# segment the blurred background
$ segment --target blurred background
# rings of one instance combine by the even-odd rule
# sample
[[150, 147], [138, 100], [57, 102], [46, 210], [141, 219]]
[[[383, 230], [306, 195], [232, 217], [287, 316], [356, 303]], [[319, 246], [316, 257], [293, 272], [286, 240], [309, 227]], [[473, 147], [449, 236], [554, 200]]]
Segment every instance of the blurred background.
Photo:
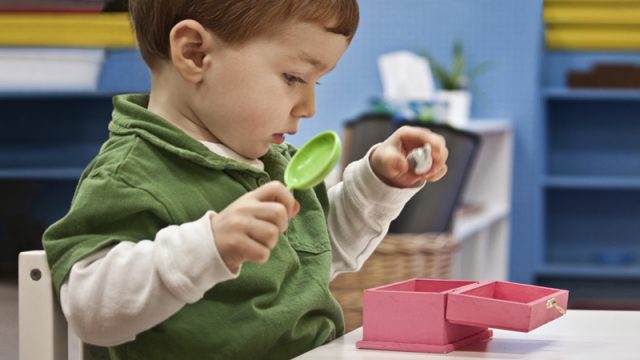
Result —
[[[338, 181], [341, 169], [370, 145], [405, 121], [449, 134], [452, 144], [465, 137], [474, 139], [458, 168], [409, 206], [392, 227], [392, 234], [360, 274], [339, 276], [331, 287], [345, 308], [349, 328], [359, 327], [360, 290], [364, 287], [415, 276], [477, 280], [501, 280], [567, 289], [571, 292], [569, 308], [640, 310], [640, 1], [512, 0], [360, 0], [361, 20], [357, 34], [340, 63], [317, 87], [317, 115], [302, 122], [299, 133], [287, 140], [299, 147], [319, 131], [334, 130], [343, 136], [345, 147], [343, 162], [331, 181]], [[0, 305], [0, 353], [17, 359], [17, 253], [41, 248], [40, 239], [44, 228], [65, 214], [82, 170], [106, 138], [113, 94], [149, 91], [149, 73], [138, 55], [123, 1], [73, 0], [0, 0]], [[452, 73], [462, 59], [463, 86], [449, 87], [437, 69], [431, 67], [438, 93], [433, 102], [408, 114], [386, 104], [378, 60], [381, 55], [398, 51], [427, 54], [432, 66], [439, 65]], [[451, 111], [454, 102], [444, 96], [450, 91], [467, 93], [469, 113], [456, 121], [440, 105]], [[436, 222], [434, 213], [445, 215]], [[397, 279], [387, 277], [393, 271]]]

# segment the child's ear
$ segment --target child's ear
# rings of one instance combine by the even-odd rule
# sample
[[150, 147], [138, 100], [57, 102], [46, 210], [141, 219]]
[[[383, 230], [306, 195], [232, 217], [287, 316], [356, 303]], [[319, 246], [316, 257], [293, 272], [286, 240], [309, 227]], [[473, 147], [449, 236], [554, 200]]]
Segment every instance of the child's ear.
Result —
[[179, 74], [186, 80], [195, 83], [200, 82], [207, 67], [209, 65], [208, 54], [213, 45], [212, 35], [199, 23], [193, 20], [182, 20], [173, 27], [170, 33], [170, 54], [171, 60]]

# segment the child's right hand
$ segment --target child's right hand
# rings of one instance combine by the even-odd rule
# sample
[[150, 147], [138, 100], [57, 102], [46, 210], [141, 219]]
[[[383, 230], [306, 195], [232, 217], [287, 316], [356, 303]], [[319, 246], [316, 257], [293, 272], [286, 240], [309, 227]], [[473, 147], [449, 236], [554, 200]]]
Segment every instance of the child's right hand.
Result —
[[218, 251], [229, 270], [236, 273], [243, 262], [250, 261], [257, 263], [264, 263], [268, 260], [272, 248], [276, 245], [279, 235], [287, 229], [289, 220], [299, 212], [300, 206], [290, 191], [281, 183], [277, 181], [272, 181], [242, 196], [233, 202], [218, 214], [212, 215], [211, 225], [214, 238]]

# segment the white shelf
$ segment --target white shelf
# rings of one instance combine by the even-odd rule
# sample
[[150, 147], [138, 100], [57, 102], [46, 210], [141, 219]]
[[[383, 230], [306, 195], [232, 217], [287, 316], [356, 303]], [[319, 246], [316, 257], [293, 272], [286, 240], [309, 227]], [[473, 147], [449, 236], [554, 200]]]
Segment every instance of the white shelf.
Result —
[[454, 236], [460, 243], [465, 241], [474, 235], [488, 228], [497, 222], [506, 218], [511, 214], [508, 208], [504, 206], [490, 206], [473, 213], [457, 216], [454, 220]]
[[471, 280], [508, 280], [509, 231], [510, 227], [513, 137], [511, 122], [504, 120], [491, 120], [477, 119], [469, 122], [463, 129], [479, 134], [481, 138], [481, 144], [462, 197], [462, 203], [476, 204], [480, 206], [479, 210], [455, 217], [453, 231], [459, 246], [454, 257], [452, 268], [452, 278]]
[[460, 129], [469, 131], [477, 133], [482, 135], [483, 134], [500, 133], [509, 132], [513, 129], [511, 123], [505, 120], [499, 119], [472, 119], [464, 126], [460, 127]]

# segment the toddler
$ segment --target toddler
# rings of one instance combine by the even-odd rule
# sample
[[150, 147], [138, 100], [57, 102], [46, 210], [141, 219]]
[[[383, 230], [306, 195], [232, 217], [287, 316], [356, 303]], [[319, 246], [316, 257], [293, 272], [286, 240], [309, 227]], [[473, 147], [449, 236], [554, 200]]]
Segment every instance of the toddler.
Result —
[[[301, 119], [311, 118], [315, 111], [315, 87], [318, 80], [335, 67], [355, 34], [359, 16], [356, 0], [129, 0], [129, 8], [141, 53], [152, 73], [151, 93], [115, 96], [109, 137], [82, 175], [68, 213], [46, 231], [43, 242], [64, 313], [70, 325], [86, 345], [87, 357], [118, 359], [289, 359], [344, 334], [342, 310], [329, 291], [329, 282], [337, 273], [358, 270], [387, 232], [389, 222], [398, 215], [406, 201], [428, 181], [436, 181], [446, 173], [447, 150], [442, 137], [420, 128], [403, 127], [345, 170], [344, 180], [327, 191], [323, 184], [309, 190], [289, 192], [282, 184], [284, 169], [296, 150], [284, 140], [297, 132]], [[433, 167], [421, 176], [410, 171], [406, 153], [427, 143], [432, 147]]]

